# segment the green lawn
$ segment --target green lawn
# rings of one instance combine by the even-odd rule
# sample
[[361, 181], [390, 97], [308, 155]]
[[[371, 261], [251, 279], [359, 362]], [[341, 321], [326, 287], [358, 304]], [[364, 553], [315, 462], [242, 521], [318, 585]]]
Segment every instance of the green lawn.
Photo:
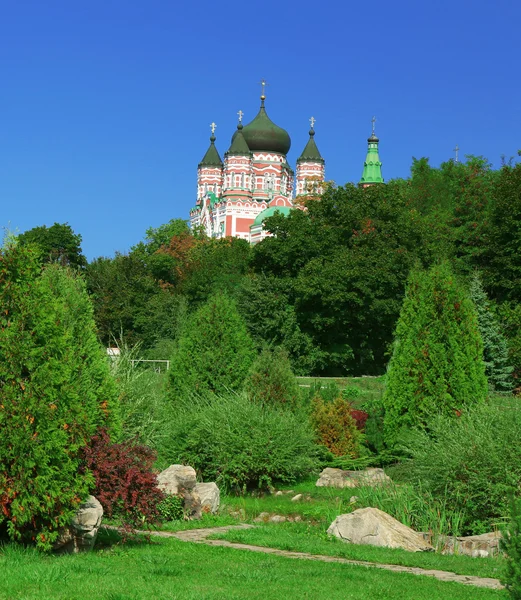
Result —
[[168, 539], [150, 543], [130, 543], [102, 548], [88, 554], [65, 556], [44, 556], [31, 549], [24, 549], [11, 544], [0, 548], [0, 599], [5, 600], [21, 599], [26, 600], [131, 600], [152, 599], [156, 600], [255, 599], [293, 599], [442, 600], [478, 600], [507, 598], [506, 592], [481, 589], [454, 583], [443, 583], [431, 578], [338, 564], [332, 564], [270, 556], [226, 548], [211, 547]]
[[285, 550], [339, 557], [348, 559], [442, 570], [464, 575], [472, 575], [482, 577], [500, 578], [505, 562], [502, 557], [474, 558], [467, 556], [453, 556], [430, 552], [413, 553], [402, 550], [360, 545], [347, 544], [335, 538], [330, 538], [323, 527], [302, 523], [290, 523], [274, 524], [268, 523], [252, 529], [234, 530], [213, 537], [234, 542], [271, 547]]

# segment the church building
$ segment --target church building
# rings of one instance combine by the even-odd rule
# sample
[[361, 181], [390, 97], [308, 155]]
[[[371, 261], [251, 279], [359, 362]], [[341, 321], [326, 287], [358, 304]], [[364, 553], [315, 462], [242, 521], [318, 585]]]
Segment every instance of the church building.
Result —
[[[264, 82], [260, 108], [257, 116], [244, 127], [242, 121], [243, 111], [238, 111], [239, 121], [223, 162], [215, 145], [215, 122], [211, 126], [210, 146], [198, 166], [196, 206], [190, 211], [191, 228], [202, 227], [208, 236], [218, 238], [230, 236], [241, 238], [256, 244], [269, 234], [263, 228], [263, 220], [278, 211], [286, 215], [293, 208], [304, 209], [304, 202], [308, 197], [320, 195], [325, 177], [325, 162], [319, 151], [315, 141], [314, 118], [310, 118], [311, 126], [308, 141], [296, 163], [296, 175], [286, 158], [291, 145], [290, 137], [287, 131], [273, 123], [267, 114], [265, 107]], [[368, 141], [369, 146], [363, 174], [360, 184], [364, 186], [383, 182], [378, 154], [378, 139], [375, 135], [373, 119], [373, 132]]]

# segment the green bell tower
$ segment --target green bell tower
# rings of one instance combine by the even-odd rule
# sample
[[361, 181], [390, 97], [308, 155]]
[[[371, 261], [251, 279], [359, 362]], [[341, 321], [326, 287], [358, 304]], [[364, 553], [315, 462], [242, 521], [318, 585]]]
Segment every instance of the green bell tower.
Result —
[[372, 123], [372, 133], [368, 140], [368, 148], [365, 162], [362, 177], [359, 183], [363, 187], [364, 187], [378, 183], [383, 183], [384, 181], [381, 170], [382, 163], [379, 158], [378, 147], [379, 139], [375, 134], [375, 126], [376, 118], [373, 116]]

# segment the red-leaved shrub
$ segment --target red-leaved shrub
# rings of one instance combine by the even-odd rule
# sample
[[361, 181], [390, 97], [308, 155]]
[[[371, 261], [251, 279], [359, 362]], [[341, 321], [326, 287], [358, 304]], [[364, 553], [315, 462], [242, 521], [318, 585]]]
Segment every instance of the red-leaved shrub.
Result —
[[356, 427], [361, 431], [364, 431], [367, 419], [368, 419], [368, 413], [364, 411], [356, 409], [351, 409], [350, 413], [352, 418], [355, 420]]
[[100, 430], [91, 440], [84, 452], [84, 465], [95, 477], [95, 489], [93, 493], [102, 505], [106, 516], [110, 518], [114, 517], [118, 519], [125, 530], [130, 531], [136, 528], [156, 523], [161, 520], [158, 504], [165, 496], [157, 486], [157, 478], [152, 469], [156, 456], [153, 450], [143, 445], [138, 445], [131, 441], [122, 443], [112, 443], [106, 430]]

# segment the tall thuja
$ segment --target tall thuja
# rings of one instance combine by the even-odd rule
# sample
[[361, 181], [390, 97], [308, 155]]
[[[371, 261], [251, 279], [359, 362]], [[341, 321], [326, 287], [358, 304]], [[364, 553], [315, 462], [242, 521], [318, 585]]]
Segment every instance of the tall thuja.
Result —
[[513, 388], [513, 381], [512, 376], [513, 368], [509, 363], [507, 342], [500, 329], [499, 323], [491, 309], [491, 304], [483, 288], [479, 274], [475, 272], [471, 280], [469, 291], [477, 311], [478, 324], [483, 343], [485, 370], [490, 386], [497, 391], [511, 392]]
[[415, 270], [410, 276], [396, 331], [393, 353], [389, 367], [388, 380], [384, 397], [385, 417], [385, 439], [388, 446], [396, 445], [402, 429], [425, 425], [434, 414], [456, 415], [466, 405], [483, 402], [487, 395], [487, 383], [483, 358], [483, 345], [478, 327], [476, 311], [472, 302], [456, 279], [447, 263], [443, 263], [425, 271]]
[[81, 452], [99, 426], [105, 425], [117, 433], [118, 421], [115, 391], [109, 376], [106, 360], [97, 342], [91, 306], [81, 277], [69, 270], [52, 264], [42, 271], [35, 248], [9, 242], [0, 252], [0, 518], [12, 540], [33, 541], [42, 549], [49, 549], [58, 536], [60, 528], [67, 525], [76, 507], [88, 494], [93, 482], [90, 473], [81, 470]]
[[178, 401], [194, 393], [238, 391], [242, 388], [244, 380], [255, 358], [252, 340], [232, 298], [222, 292], [211, 296], [188, 320], [181, 334], [172, 358], [169, 373], [169, 394], [173, 400]]

